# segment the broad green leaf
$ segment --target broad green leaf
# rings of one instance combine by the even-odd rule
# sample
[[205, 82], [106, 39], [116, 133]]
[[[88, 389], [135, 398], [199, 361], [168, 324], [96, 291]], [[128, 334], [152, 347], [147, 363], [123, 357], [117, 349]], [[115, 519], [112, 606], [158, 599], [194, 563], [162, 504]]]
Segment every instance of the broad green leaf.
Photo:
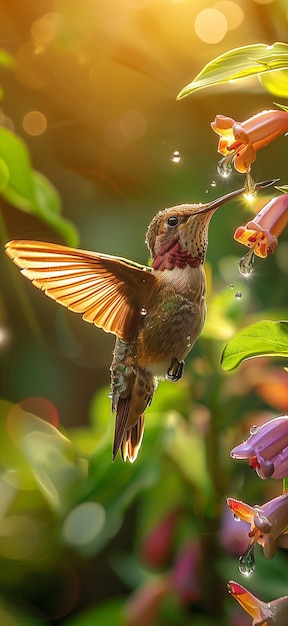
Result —
[[77, 230], [73, 223], [61, 215], [61, 199], [57, 190], [51, 182], [42, 174], [36, 170], [32, 170], [32, 177], [34, 185], [35, 201], [35, 210], [31, 211], [40, 218], [44, 222], [50, 226], [54, 230], [61, 235], [65, 242], [70, 246], [77, 247], [79, 240]]
[[232, 370], [242, 361], [249, 358], [260, 356], [275, 356], [288, 358], [288, 321], [278, 321], [276, 322], [267, 320], [256, 323], [242, 329], [226, 346], [223, 352], [221, 361], [223, 369], [228, 370]]
[[206, 65], [191, 83], [184, 87], [177, 96], [178, 100], [183, 98], [191, 94], [200, 89], [226, 83], [230, 81], [259, 74], [270, 72], [273, 70], [282, 70], [288, 68], [288, 44], [280, 42], [276, 42], [271, 47], [264, 44], [254, 44], [233, 49], [215, 58]]
[[29, 213], [33, 212], [33, 208], [35, 205], [35, 197], [34, 188], [31, 165], [29, 153], [23, 140], [12, 132], [2, 127], [0, 130], [0, 158], [5, 162], [9, 172], [9, 180], [2, 192], [4, 198], [14, 206]]
[[280, 70], [271, 72], [262, 73], [258, 78], [261, 84], [267, 91], [275, 96], [279, 97], [288, 98], [288, 69], [284, 70]]
[[6, 163], [3, 159], [0, 158], [0, 194], [5, 189], [8, 183], [9, 179], [9, 170]]
[[12, 132], [4, 128], [0, 128], [0, 192], [7, 201], [18, 209], [36, 216], [48, 225], [61, 236], [68, 245], [76, 247], [78, 244], [78, 235], [75, 226], [68, 220], [61, 215], [61, 201], [59, 193], [50, 181], [42, 174], [32, 169], [29, 153], [24, 141]]

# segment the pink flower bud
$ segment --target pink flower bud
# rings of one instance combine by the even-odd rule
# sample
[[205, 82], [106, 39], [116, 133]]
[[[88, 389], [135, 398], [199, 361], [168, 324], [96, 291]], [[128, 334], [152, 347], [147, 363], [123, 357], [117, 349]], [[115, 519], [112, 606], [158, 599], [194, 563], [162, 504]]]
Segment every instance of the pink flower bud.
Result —
[[261, 479], [272, 477], [276, 479], [283, 478], [288, 475], [288, 416], [282, 416], [270, 420], [259, 427], [252, 427], [250, 437], [246, 440], [231, 450], [230, 454], [233, 458], [240, 459], [249, 459], [249, 464], [257, 473]]

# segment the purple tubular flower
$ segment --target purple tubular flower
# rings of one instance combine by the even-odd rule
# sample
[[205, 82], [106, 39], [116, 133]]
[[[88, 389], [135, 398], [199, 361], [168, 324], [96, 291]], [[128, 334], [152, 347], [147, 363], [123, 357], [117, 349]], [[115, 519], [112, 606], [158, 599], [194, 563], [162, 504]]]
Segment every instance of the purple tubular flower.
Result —
[[288, 475], [288, 416], [280, 416], [265, 423], [259, 427], [253, 426], [250, 430], [250, 437], [237, 446], [232, 449], [230, 453], [231, 457], [238, 459], [249, 459], [249, 464], [257, 473], [260, 478], [265, 479], [271, 477], [277, 479], [283, 478]]

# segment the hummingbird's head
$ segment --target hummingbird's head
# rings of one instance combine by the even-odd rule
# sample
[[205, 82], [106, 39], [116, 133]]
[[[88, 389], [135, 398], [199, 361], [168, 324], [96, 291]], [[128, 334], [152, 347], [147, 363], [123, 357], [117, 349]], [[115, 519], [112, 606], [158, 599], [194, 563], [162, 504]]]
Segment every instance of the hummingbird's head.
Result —
[[[209, 206], [208, 205], [182, 204], [165, 209], [161, 211], [154, 217], [149, 226], [146, 236], [146, 242], [150, 252], [154, 267], [158, 269], [154, 264], [155, 260], [165, 256], [166, 262], [170, 257], [172, 264], [179, 266], [180, 258], [188, 255], [194, 258], [200, 258], [204, 260], [207, 246], [208, 225], [215, 208], [210, 211], [207, 210], [201, 211]], [[163, 269], [169, 269], [166, 265]]]
[[[204, 262], [208, 243], [208, 228], [211, 217], [218, 208], [227, 201], [244, 193], [244, 188], [231, 192], [207, 204], [187, 204], [177, 205], [163, 210], [156, 214], [149, 225], [146, 236], [146, 243], [149, 249], [153, 264], [153, 268], [161, 270], [177, 267], [182, 268], [188, 265], [195, 267]], [[256, 183], [255, 189], [273, 184], [274, 180], [263, 183]]]

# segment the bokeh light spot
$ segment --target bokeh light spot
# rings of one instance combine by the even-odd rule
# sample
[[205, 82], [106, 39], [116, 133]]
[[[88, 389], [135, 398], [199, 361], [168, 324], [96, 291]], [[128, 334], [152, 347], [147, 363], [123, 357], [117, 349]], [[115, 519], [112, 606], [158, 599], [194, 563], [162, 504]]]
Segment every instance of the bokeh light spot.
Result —
[[105, 523], [105, 519], [106, 517], [104, 508], [99, 503], [93, 502], [87, 502], [82, 504], [81, 504], [72, 510], [68, 515], [63, 526], [63, 534], [66, 541], [73, 545], [84, 546], [94, 541], [101, 531]]
[[220, 11], [225, 17], [227, 21], [227, 26], [228, 30], [232, 30], [239, 27], [243, 21], [244, 17], [244, 13], [241, 7], [237, 3], [230, 0], [222, 0], [212, 5], [215, 9]]
[[127, 138], [123, 136], [118, 120], [112, 120], [104, 127], [103, 134], [104, 140], [107, 145], [111, 148], [116, 149], [122, 149], [126, 146], [127, 142]]
[[47, 422], [57, 428], [59, 425], [59, 414], [57, 409], [53, 403], [47, 399], [42, 397], [27, 397], [19, 402], [19, 405], [22, 410], [28, 413], [31, 413], [39, 417]]
[[60, 30], [60, 18], [59, 14], [51, 12], [52, 13], [48, 13], [41, 18], [36, 20], [31, 27], [31, 36], [34, 41], [40, 44], [47, 44], [55, 38], [58, 34]]
[[23, 121], [23, 127], [26, 133], [32, 136], [38, 136], [44, 133], [47, 127], [47, 120], [44, 114], [38, 111], [30, 111], [24, 116]]
[[119, 121], [120, 132], [128, 139], [137, 139], [141, 137], [145, 134], [147, 128], [147, 124], [145, 116], [141, 112], [137, 110], [131, 110], [124, 113], [121, 117]]
[[228, 27], [227, 20], [224, 14], [218, 10], [213, 8], [208, 8], [210, 9], [205, 9], [198, 13], [195, 20], [194, 24], [194, 28], [195, 32], [199, 39], [206, 43], [215, 44], [220, 42], [224, 38], [227, 33]]

